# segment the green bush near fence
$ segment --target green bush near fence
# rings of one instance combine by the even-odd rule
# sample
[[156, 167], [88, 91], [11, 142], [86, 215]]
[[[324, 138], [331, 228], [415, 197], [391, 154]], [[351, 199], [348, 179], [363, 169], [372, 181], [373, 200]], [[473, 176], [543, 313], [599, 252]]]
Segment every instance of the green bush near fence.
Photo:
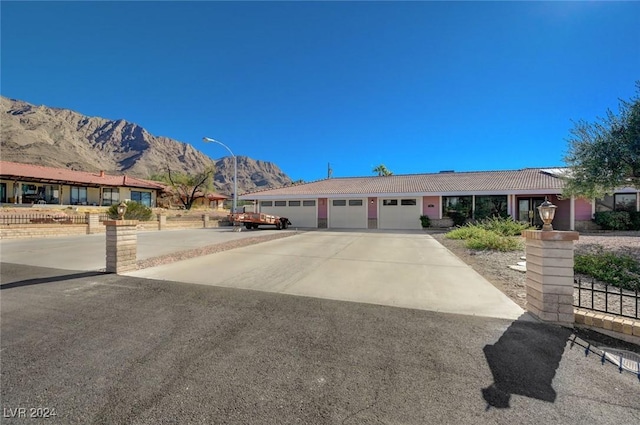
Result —
[[634, 290], [640, 290], [640, 263], [630, 256], [622, 254], [610, 252], [605, 252], [602, 247], [598, 247], [594, 252], [583, 254], [576, 254], [574, 260], [574, 272], [590, 276], [602, 282], [625, 289]]
[[[148, 207], [142, 204], [133, 201], [126, 202], [127, 208], [123, 219], [130, 220], [149, 221], [153, 215], [153, 211]], [[118, 219], [118, 213], [117, 211], [118, 205], [113, 205], [108, 209], [107, 213], [110, 219]]]

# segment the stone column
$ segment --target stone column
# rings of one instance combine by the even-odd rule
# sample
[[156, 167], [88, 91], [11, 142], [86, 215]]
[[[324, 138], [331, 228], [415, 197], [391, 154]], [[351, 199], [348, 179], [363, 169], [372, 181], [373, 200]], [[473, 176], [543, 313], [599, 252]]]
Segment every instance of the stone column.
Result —
[[88, 226], [87, 229], [87, 234], [92, 234], [99, 233], [100, 229], [99, 214], [93, 213], [85, 213], [85, 214], [87, 221]]
[[208, 214], [204, 214], [202, 215], [203, 223], [204, 228], [208, 228], [209, 226], [209, 224], [210, 218]]
[[579, 237], [577, 232], [567, 231], [549, 231], [525, 230], [522, 234], [526, 239], [526, 307], [527, 311], [542, 320], [556, 323], [567, 326], [573, 326], [574, 320], [573, 294], [574, 264], [574, 241]]
[[137, 250], [137, 220], [110, 220], [104, 222], [106, 229], [106, 273], [118, 273], [136, 270]]
[[159, 214], [157, 215], [158, 221], [158, 230], [163, 230], [166, 228], [167, 224], [167, 216], [163, 214]]

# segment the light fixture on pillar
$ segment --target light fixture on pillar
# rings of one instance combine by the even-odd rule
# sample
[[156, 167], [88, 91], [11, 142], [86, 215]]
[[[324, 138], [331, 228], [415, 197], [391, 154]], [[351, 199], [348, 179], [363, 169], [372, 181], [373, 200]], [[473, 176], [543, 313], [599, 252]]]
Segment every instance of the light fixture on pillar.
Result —
[[123, 220], [127, 209], [127, 206], [125, 202], [124, 201], [120, 203], [117, 208], [118, 218], [119, 220]]
[[553, 230], [552, 224], [557, 206], [554, 205], [546, 199], [541, 205], [537, 207], [541, 218], [544, 223], [542, 229], [544, 231], [549, 231]]

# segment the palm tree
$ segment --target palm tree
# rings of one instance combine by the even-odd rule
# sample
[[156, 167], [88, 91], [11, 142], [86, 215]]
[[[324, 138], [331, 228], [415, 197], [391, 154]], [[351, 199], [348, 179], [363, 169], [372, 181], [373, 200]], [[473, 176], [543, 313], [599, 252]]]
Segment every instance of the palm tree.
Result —
[[390, 170], [388, 170], [384, 164], [381, 164], [372, 169], [373, 172], [378, 174], [378, 176], [389, 176], [393, 174]]

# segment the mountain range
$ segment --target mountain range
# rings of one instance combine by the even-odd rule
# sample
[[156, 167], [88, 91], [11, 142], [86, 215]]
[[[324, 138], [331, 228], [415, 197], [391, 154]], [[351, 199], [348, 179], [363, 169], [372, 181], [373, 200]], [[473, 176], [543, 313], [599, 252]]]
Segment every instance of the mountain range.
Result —
[[[124, 174], [147, 179], [153, 175], [165, 172], [170, 161], [172, 172], [197, 173], [211, 165], [212, 159], [188, 144], [170, 138], [153, 135], [139, 125], [121, 119], [117, 120], [86, 116], [68, 109], [50, 107], [42, 105], [38, 106], [19, 100], [0, 97], [0, 145], [2, 160], [92, 172], [104, 171], [108, 174]], [[274, 163], [257, 160], [244, 156], [237, 156], [238, 193], [291, 185], [293, 181]], [[224, 157], [213, 161], [215, 166], [214, 184], [218, 192], [229, 194], [233, 193], [233, 157]]]

